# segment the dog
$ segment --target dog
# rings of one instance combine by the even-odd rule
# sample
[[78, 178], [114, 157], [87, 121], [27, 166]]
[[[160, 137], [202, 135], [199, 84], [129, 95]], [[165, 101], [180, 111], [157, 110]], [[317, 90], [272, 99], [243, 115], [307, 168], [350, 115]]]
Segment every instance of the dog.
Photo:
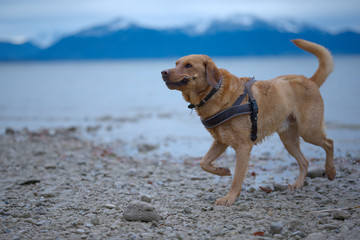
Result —
[[[334, 65], [331, 53], [323, 46], [301, 39], [291, 40], [298, 47], [316, 56], [319, 62], [318, 70], [309, 78], [302, 75], [284, 75], [265, 81], [257, 81], [252, 85], [250, 90], [258, 105], [257, 138], [254, 142], [249, 138], [252, 127], [252, 122], [248, 114], [234, 117], [215, 127], [207, 129], [214, 139], [210, 148], [200, 162], [200, 166], [204, 171], [221, 176], [232, 176], [228, 168], [217, 167], [212, 164], [230, 145], [236, 152], [236, 163], [234, 175], [229, 192], [223, 197], [216, 200], [215, 205], [231, 206], [240, 194], [243, 181], [246, 175], [251, 150], [253, 146], [261, 142], [266, 137], [277, 132], [283, 144], [289, 153], [296, 159], [299, 166], [299, 176], [291, 188], [292, 190], [302, 188], [307, 174], [309, 163], [300, 150], [300, 137], [307, 142], [323, 148], [326, 152], [325, 169], [328, 180], [333, 180], [336, 175], [333, 157], [333, 140], [326, 137], [324, 114], [324, 104], [319, 89], [333, 69]], [[203, 55], [190, 55], [180, 58], [176, 63], [176, 68], [166, 69], [161, 72], [163, 80], [169, 89], [181, 91], [184, 99], [194, 106], [201, 119], [207, 119], [232, 106], [237, 99], [244, 91], [244, 85], [251, 78], [243, 77], [237, 77], [225, 69], [219, 69], [210, 57]], [[219, 88], [207, 101], [203, 101], [215, 87]], [[247, 96], [242, 102], [247, 101]]]

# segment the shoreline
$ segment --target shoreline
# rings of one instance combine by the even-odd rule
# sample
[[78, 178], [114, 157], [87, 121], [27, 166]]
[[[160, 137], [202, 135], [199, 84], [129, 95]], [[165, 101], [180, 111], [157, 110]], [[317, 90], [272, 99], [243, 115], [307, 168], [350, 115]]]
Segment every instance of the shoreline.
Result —
[[[212, 137], [201, 124], [197, 116], [193, 114], [189, 116], [180, 114], [160, 113], [147, 113], [115, 117], [111, 115], [104, 115], [100, 117], [89, 118], [85, 118], [74, 120], [62, 118], [43, 121], [36, 119], [32, 122], [27, 119], [18, 123], [3, 121], [0, 126], [0, 133], [5, 133], [7, 129], [14, 132], [31, 131], [35, 132], [44, 131], [55, 132], [60, 129], [64, 130], [71, 129], [80, 137], [86, 140], [101, 143], [105, 142], [122, 141], [127, 145], [128, 154], [136, 154], [137, 144], [140, 142], [147, 144], [158, 146], [153, 153], [159, 155], [167, 155], [171, 154], [173, 158], [182, 158], [187, 156], [194, 157], [202, 157], [207, 151], [212, 142]], [[354, 157], [360, 158], [360, 124], [350, 123], [330, 122], [326, 122], [327, 134], [334, 142], [334, 156], [341, 157], [345, 157], [349, 154]], [[254, 147], [252, 154], [258, 157], [271, 154], [274, 157], [281, 157], [288, 160], [292, 158], [284, 148], [277, 134], [275, 133], [268, 137], [260, 144]], [[301, 139], [301, 148], [304, 154], [308, 159], [325, 157], [321, 148], [307, 143]]]
[[[160, 154], [156, 151], [163, 146], [152, 145], [145, 141], [135, 141], [131, 147], [134, 154], [129, 154], [129, 143], [120, 140], [94, 141], [84, 138], [77, 128], [63, 128], [61, 129], [45, 129], [37, 131], [12, 131], [8, 130], [7, 134], [0, 134], [1, 181], [0, 224], [0, 238], [9, 239], [197, 239], [354, 239], [360, 235], [360, 160], [358, 156], [345, 155], [335, 159], [337, 175], [334, 181], [328, 181], [325, 177], [307, 178], [303, 189], [290, 192], [285, 186], [293, 182], [298, 173], [298, 168], [295, 161], [288, 161], [271, 153], [251, 157], [250, 164], [241, 195], [232, 207], [213, 206], [213, 201], [227, 193], [231, 183], [231, 177], [220, 177], [209, 174], [201, 170], [199, 163], [201, 156], [178, 156], [176, 160], [171, 154]], [[131, 202], [145, 199], [156, 209], [161, 219], [150, 222], [132, 221], [125, 220], [123, 214]], [[234, 155], [230, 152], [220, 157], [216, 164], [234, 168]], [[309, 159], [311, 168], [323, 168], [324, 160], [319, 158]], [[258, 188], [270, 189], [269, 193]]]

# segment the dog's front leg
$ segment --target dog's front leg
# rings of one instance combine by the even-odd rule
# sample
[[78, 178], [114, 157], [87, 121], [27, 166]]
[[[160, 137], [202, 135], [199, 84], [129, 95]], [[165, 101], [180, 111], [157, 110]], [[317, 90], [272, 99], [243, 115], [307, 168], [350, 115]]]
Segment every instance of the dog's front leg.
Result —
[[247, 168], [250, 155], [250, 152], [252, 148], [252, 144], [248, 146], [241, 146], [243, 147], [237, 149], [236, 152], [236, 164], [235, 171], [232, 183], [230, 190], [226, 196], [222, 198], [220, 198], [215, 201], [215, 205], [219, 205], [230, 206], [234, 203], [236, 199], [240, 194], [242, 186], [243, 181], [246, 175]]
[[216, 160], [226, 149], [229, 146], [227, 145], [219, 142], [215, 140], [211, 146], [209, 150], [203, 158], [200, 163], [200, 167], [201, 166], [203, 170], [216, 175], [223, 176], [231, 176], [231, 172], [228, 168], [216, 167], [212, 165], [212, 162]]

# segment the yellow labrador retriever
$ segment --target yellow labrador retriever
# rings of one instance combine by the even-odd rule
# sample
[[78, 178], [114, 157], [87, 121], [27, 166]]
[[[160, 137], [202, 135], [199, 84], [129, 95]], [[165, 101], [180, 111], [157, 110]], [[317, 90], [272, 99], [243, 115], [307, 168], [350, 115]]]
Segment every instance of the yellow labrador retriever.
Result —
[[[300, 169], [298, 178], [291, 188], [295, 189], [303, 187], [308, 168], [308, 162], [300, 150], [300, 137], [307, 142], [322, 147], [326, 153], [325, 170], [329, 180], [334, 180], [336, 173], [333, 158], [333, 141], [326, 137], [324, 118], [324, 104], [319, 89], [333, 69], [333, 60], [329, 51], [322, 46], [305, 40], [292, 40], [296, 46], [315, 55], [319, 62], [319, 67], [312, 77], [308, 78], [302, 75], [283, 75], [267, 81], [257, 81], [252, 85], [250, 91], [258, 104], [257, 127], [257, 140], [249, 138], [254, 124], [250, 117], [250, 113], [236, 116], [214, 127], [208, 129], [214, 139], [212, 145], [200, 163], [203, 170], [221, 176], [227, 176], [231, 174], [228, 168], [215, 167], [212, 163], [230, 146], [236, 151], [236, 167], [230, 190], [227, 195], [216, 200], [215, 205], [232, 205], [240, 194], [243, 182], [247, 169], [251, 150], [254, 144], [260, 143], [265, 137], [277, 132], [286, 149], [298, 162]], [[176, 67], [162, 71], [162, 77], [169, 89], [175, 89], [181, 91], [184, 99], [194, 107], [202, 120], [210, 118], [233, 105], [244, 91], [245, 85], [249, 78], [239, 78], [224, 69], [218, 69], [210, 57], [203, 55], [190, 55], [180, 58], [176, 63]], [[247, 103], [250, 93], [241, 102]]]

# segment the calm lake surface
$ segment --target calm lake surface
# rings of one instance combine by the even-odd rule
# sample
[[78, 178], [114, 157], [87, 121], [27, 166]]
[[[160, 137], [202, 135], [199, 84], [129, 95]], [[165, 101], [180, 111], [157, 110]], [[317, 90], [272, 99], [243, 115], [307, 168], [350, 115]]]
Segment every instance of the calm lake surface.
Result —
[[[0, 134], [3, 134], [7, 127], [18, 129], [26, 128], [33, 130], [48, 128], [76, 126], [80, 129], [91, 127], [100, 127], [96, 135], [89, 134], [84, 129], [84, 133], [98, 141], [120, 140], [132, 144], [140, 142], [160, 145], [158, 153], [170, 152], [174, 156], [187, 155], [201, 157], [208, 149], [212, 141], [211, 137], [201, 124], [195, 112], [191, 113], [179, 92], [168, 90], [161, 79], [161, 70], [175, 66], [175, 59], [149, 59], [144, 60], [95, 61], [77, 62], [44, 62], [0, 63]], [[335, 140], [336, 155], [354, 154], [359, 157], [360, 135], [360, 56], [335, 56], [335, 70], [320, 89], [325, 102], [325, 117], [328, 128], [328, 136]], [[264, 80], [285, 74], [302, 74], [309, 77], [317, 70], [317, 61], [315, 57], [295, 57], [216, 58], [214, 60], [219, 68], [225, 68], [237, 76], [254, 76], [258, 80]], [[274, 156], [286, 154], [277, 136], [273, 136], [259, 146], [255, 147], [252, 155], [268, 153]], [[304, 154], [309, 157], [324, 157], [322, 149], [303, 143]]]

